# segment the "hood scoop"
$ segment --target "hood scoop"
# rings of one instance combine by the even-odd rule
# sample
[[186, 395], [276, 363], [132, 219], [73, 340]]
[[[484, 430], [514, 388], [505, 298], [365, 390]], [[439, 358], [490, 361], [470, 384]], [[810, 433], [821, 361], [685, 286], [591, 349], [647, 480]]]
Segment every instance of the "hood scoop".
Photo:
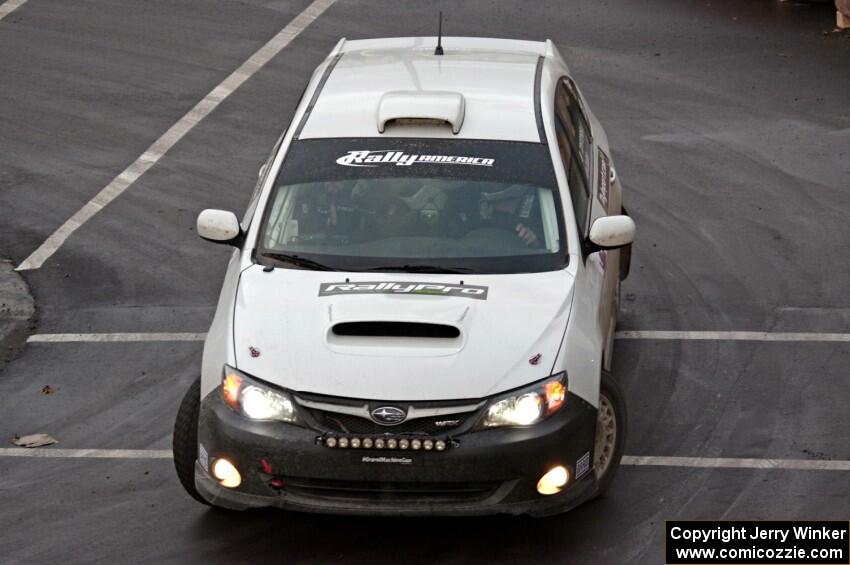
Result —
[[453, 355], [457, 353], [464, 347], [465, 335], [459, 326], [449, 323], [409, 320], [347, 320], [334, 323], [329, 326], [324, 340], [331, 351], [342, 354], [401, 357], [425, 357]]
[[397, 338], [444, 339], [455, 339], [460, 337], [460, 330], [455, 326], [443, 324], [399, 321], [360, 321], [358, 322], [344, 322], [335, 324], [332, 328], [332, 332], [335, 336], [350, 337]]

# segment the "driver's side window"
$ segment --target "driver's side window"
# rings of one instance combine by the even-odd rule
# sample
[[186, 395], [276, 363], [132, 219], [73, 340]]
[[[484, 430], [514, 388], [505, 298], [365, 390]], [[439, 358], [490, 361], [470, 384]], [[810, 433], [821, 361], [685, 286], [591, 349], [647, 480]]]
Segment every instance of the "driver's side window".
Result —
[[251, 196], [249, 202], [248, 206], [242, 220], [241, 225], [243, 231], [247, 231], [257, 207], [262, 188], [268, 176], [275, 158], [281, 146], [283, 140], [286, 135], [286, 131], [284, 131], [275, 144], [271, 153], [259, 171], [258, 178]]
[[578, 227], [582, 235], [587, 235], [590, 201], [589, 177], [587, 173], [591, 164], [591, 138], [589, 129], [576, 95], [566, 79], [562, 79], [557, 88], [555, 99], [555, 128], [559, 150], [567, 180]]

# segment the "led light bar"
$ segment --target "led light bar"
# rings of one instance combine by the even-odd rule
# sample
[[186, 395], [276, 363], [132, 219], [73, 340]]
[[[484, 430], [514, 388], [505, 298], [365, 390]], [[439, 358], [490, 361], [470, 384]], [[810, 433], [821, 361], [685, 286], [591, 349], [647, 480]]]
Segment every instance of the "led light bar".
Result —
[[375, 449], [380, 450], [384, 449], [397, 450], [426, 451], [434, 451], [441, 452], [450, 447], [456, 446], [457, 442], [452, 440], [429, 437], [375, 437], [332, 435], [318, 436], [315, 442], [328, 448], [339, 449]]

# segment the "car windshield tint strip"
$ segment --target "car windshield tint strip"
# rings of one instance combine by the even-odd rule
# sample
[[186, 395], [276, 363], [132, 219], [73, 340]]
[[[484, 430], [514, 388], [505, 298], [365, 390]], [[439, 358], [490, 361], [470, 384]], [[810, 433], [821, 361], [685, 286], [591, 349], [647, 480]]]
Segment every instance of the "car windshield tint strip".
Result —
[[[278, 183], [294, 184], [321, 181], [388, 177], [410, 175], [425, 177], [441, 177], [533, 185], [552, 188], [555, 182], [549, 153], [545, 144], [467, 140], [388, 138], [347, 138], [343, 139], [314, 139], [293, 141], [279, 174]], [[376, 161], [365, 162], [368, 155]]]

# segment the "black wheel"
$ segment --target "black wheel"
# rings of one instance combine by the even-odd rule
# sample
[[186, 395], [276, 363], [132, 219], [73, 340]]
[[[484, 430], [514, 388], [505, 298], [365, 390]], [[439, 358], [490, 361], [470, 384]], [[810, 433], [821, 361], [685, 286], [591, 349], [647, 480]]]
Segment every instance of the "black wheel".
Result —
[[189, 388], [182, 400], [180, 405], [174, 427], [172, 444], [173, 452], [173, 458], [177, 475], [186, 492], [196, 500], [206, 505], [210, 504], [198, 492], [195, 487], [194, 470], [198, 447], [198, 425], [200, 398], [200, 377]]
[[597, 423], [593, 467], [597, 477], [598, 485], [597, 497], [603, 494], [609, 486], [619, 468], [624, 449], [627, 430], [627, 418], [625, 398], [620, 386], [609, 372], [603, 370], [600, 391], [600, 398], [597, 416]]

